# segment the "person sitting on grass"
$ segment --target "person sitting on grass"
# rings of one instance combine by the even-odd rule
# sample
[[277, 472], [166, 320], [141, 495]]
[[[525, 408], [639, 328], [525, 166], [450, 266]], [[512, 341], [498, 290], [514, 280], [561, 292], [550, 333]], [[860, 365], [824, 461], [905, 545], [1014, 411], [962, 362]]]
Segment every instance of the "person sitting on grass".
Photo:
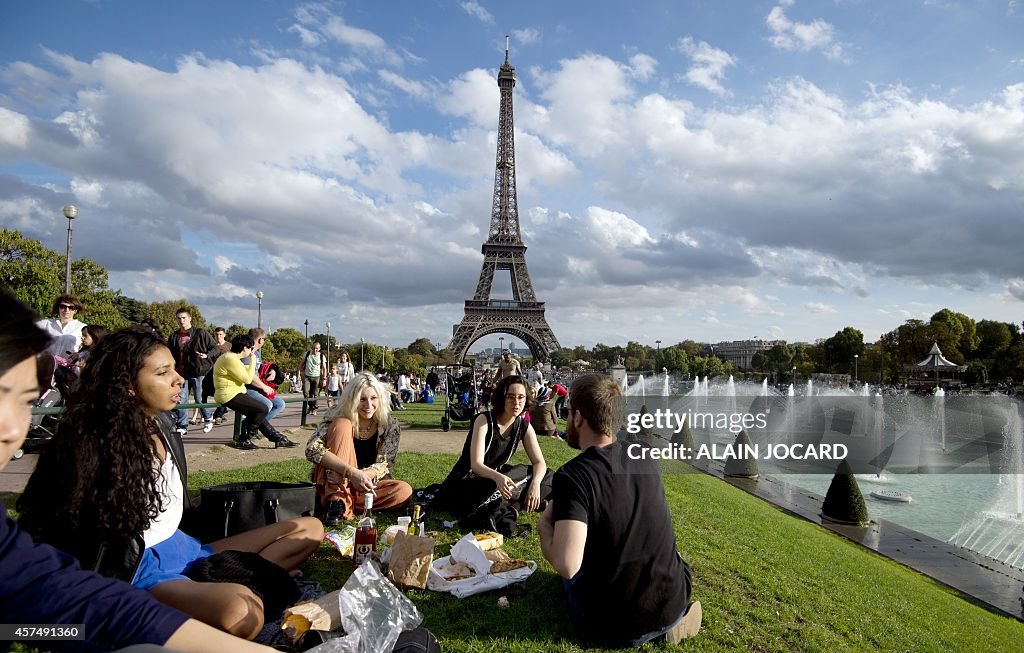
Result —
[[691, 571], [678, 552], [658, 461], [649, 456], [630, 457], [626, 445], [615, 437], [623, 422], [624, 401], [621, 389], [610, 376], [591, 374], [579, 377], [569, 390], [567, 442], [582, 452], [554, 474], [552, 498], [538, 524], [542, 553], [562, 577], [571, 620], [581, 641], [604, 648], [637, 647], [648, 641], [675, 643], [697, 634], [702, 620], [701, 603], [690, 604]]
[[[438, 508], [451, 510], [460, 520], [490, 506], [499, 499], [518, 501], [520, 508], [531, 511], [540, 509], [550, 490], [550, 474], [533, 428], [522, 419], [528, 408], [527, 382], [521, 375], [504, 376], [496, 385], [491, 396], [491, 409], [476, 415], [467, 436], [461, 456], [443, 483], [435, 500]], [[521, 442], [532, 465], [509, 465], [510, 460]]]
[[347, 384], [339, 400], [337, 409], [327, 417], [307, 443], [305, 452], [308, 460], [314, 464], [312, 475], [321, 505], [325, 512], [323, 521], [326, 526], [335, 526], [343, 519], [353, 519], [353, 507], [362, 506], [364, 493], [374, 493], [374, 509], [393, 509], [405, 506], [413, 494], [409, 483], [393, 479], [401, 432], [399, 422], [390, 414], [388, 398], [391, 392], [371, 375], [360, 372]]
[[149, 332], [128, 328], [109, 336], [92, 356], [58, 424], [55, 435], [41, 455], [18, 505], [21, 525], [36, 538], [73, 554], [83, 566], [149, 591], [158, 600], [212, 626], [249, 640], [259, 633], [264, 623], [263, 601], [249, 588], [235, 583], [192, 582], [184, 573], [192, 563], [225, 550], [255, 553], [288, 571], [296, 570], [319, 546], [324, 533], [319, 521], [311, 517], [296, 518], [229, 537], [205, 546], [178, 528], [191, 509], [186, 490], [187, 471], [183, 445], [170, 414], [180, 400], [184, 380], [175, 370], [175, 361], [166, 345]]

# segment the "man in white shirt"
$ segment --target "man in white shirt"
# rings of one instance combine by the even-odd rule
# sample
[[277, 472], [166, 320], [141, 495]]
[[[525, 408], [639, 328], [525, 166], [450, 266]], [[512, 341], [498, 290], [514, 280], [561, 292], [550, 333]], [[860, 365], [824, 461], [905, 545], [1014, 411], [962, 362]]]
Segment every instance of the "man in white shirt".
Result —
[[58, 316], [38, 321], [37, 325], [53, 338], [46, 351], [55, 356], [66, 357], [80, 349], [82, 340], [82, 330], [88, 325], [74, 318], [83, 308], [80, 301], [72, 295], [63, 294], [56, 299], [53, 305], [53, 313]]

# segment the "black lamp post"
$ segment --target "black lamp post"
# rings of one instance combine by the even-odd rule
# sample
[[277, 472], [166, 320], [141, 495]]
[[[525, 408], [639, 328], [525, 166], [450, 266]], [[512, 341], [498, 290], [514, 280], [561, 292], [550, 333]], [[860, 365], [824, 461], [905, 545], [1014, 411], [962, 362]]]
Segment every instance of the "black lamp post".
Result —
[[327, 335], [327, 362], [329, 366], [331, 363], [331, 356], [330, 352], [331, 346], [331, 340], [330, 335], [331, 323], [326, 321]]
[[360, 351], [360, 370], [365, 372], [364, 356], [365, 344], [365, 340], [362, 336], [360, 339], [361, 346]]
[[307, 349], [308, 349], [309, 345], [308, 340], [309, 339], [308, 334], [308, 327], [309, 323], [307, 318], [306, 320], [304, 320], [305, 333], [305, 337]]
[[78, 214], [77, 208], [70, 204], [63, 207], [62, 211], [64, 216], [68, 219], [68, 225], [66, 251], [66, 264], [65, 287], [65, 294], [71, 294], [71, 262], [72, 240], [72, 223]]
[[258, 317], [257, 328], [261, 328], [261, 314], [262, 300], [265, 294], [261, 291], [257, 291], [256, 296], [258, 300]]
[[855, 366], [854, 383], [856, 384], [859, 378], [858, 373], [859, 354], [855, 354], [854, 357]]

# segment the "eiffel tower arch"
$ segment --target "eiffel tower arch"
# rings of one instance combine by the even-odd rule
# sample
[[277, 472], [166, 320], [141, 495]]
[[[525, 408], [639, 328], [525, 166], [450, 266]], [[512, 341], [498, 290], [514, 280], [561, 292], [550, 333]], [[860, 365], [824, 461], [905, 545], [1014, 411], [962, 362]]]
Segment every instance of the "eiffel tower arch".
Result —
[[[482, 246], [484, 258], [475, 293], [465, 304], [465, 313], [448, 346], [458, 361], [463, 360], [470, 346], [479, 339], [494, 333], [505, 333], [521, 340], [527, 345], [536, 361], [547, 362], [552, 351], [561, 348], [546, 319], [544, 303], [537, 301], [525, 260], [526, 247], [521, 238], [517, 205], [512, 92], [516, 82], [515, 69], [510, 63], [506, 35], [506, 56], [497, 76], [500, 99], [495, 178], [489, 234]], [[510, 272], [513, 300], [490, 299], [495, 271]]]

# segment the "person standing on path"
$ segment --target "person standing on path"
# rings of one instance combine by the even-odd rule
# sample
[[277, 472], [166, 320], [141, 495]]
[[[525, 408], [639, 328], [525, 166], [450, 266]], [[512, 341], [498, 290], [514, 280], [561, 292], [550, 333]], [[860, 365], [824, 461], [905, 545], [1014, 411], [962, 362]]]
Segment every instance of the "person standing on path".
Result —
[[307, 352], [300, 366], [299, 372], [302, 383], [304, 397], [312, 400], [309, 404], [309, 415], [316, 415], [318, 410], [317, 397], [321, 387], [326, 387], [326, 376], [328, 372], [326, 357], [321, 351], [321, 345], [318, 341], [314, 341], [309, 352]]

